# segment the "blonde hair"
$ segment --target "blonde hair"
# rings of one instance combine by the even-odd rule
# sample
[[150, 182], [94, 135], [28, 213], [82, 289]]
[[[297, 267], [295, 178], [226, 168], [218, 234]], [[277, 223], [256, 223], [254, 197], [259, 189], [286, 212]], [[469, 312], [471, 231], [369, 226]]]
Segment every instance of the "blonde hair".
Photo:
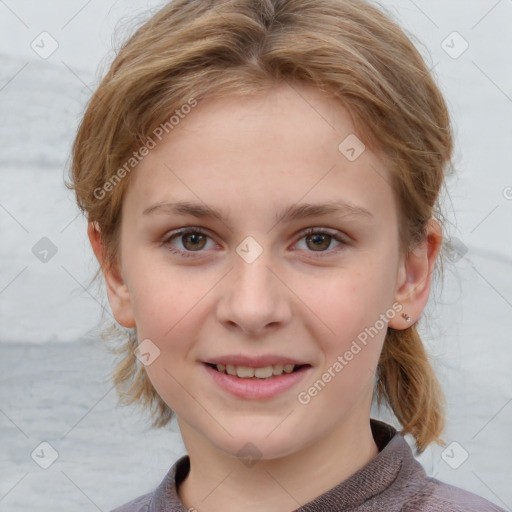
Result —
[[[78, 205], [90, 221], [98, 224], [105, 253], [105, 267], [118, 263], [122, 200], [130, 181], [130, 172], [122, 173], [124, 179], [112, 181], [135, 150], [147, 144], [151, 134], [175, 112], [191, 101], [210, 97], [254, 94], [285, 82], [310, 84], [339, 99], [352, 115], [357, 132], [367, 146], [380, 152], [391, 173], [398, 205], [401, 248], [403, 255], [425, 238], [427, 222], [434, 216], [442, 223], [438, 199], [452, 151], [452, 136], [447, 106], [422, 57], [410, 39], [388, 14], [363, 0], [172, 0], [137, 29], [121, 49], [89, 102], [73, 144], [70, 188], [74, 189]], [[388, 329], [379, 362], [376, 389], [379, 406], [383, 400], [389, 404], [403, 428], [400, 432], [413, 434], [420, 453], [432, 442], [443, 442], [439, 437], [444, 427], [444, 396], [415, 325], [403, 330]], [[112, 375], [122, 403], [139, 401], [151, 410], [155, 427], [167, 424], [173, 413], [155, 391], [143, 367], [136, 358], [137, 335], [135, 329], [119, 333], [123, 343], [114, 350], [125, 355]], [[105, 194], [105, 190], [105, 183], [113, 184]]]

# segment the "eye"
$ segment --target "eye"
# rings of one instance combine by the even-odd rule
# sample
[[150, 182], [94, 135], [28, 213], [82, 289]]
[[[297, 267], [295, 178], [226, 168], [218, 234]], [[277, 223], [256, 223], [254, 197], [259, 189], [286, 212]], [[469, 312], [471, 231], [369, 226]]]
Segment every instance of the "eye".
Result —
[[[200, 228], [185, 228], [173, 232], [168, 235], [162, 240], [162, 244], [166, 246], [170, 252], [187, 257], [195, 256], [193, 253], [201, 252], [207, 244], [207, 240], [211, 237], [206, 232]], [[182, 248], [177, 247], [173, 242], [177, 242], [181, 244]]]
[[323, 228], [324, 229], [316, 228], [309, 228], [301, 233], [302, 237], [297, 244], [304, 239], [307, 252], [315, 252], [319, 253], [334, 252], [326, 250], [330, 247], [333, 240], [339, 243], [336, 247], [343, 245], [347, 245], [348, 243], [345, 239], [340, 236], [338, 232], [332, 232]]
[[[162, 244], [171, 252], [180, 256], [189, 257], [199, 256], [203, 249], [213, 248], [215, 244], [212, 239], [213, 246], [207, 247], [210, 236], [206, 231], [197, 227], [192, 228], [184, 228], [170, 233], [162, 240]], [[332, 250], [328, 250], [334, 240], [338, 244], [336, 247], [348, 245], [348, 241], [341, 237], [338, 232], [332, 232], [323, 228], [309, 228], [300, 234], [300, 238], [296, 245], [300, 245], [301, 240], [305, 240], [305, 247], [299, 247], [299, 250], [303, 250], [310, 253], [321, 253], [312, 255], [315, 257], [320, 257], [325, 253], [335, 252], [336, 248]]]

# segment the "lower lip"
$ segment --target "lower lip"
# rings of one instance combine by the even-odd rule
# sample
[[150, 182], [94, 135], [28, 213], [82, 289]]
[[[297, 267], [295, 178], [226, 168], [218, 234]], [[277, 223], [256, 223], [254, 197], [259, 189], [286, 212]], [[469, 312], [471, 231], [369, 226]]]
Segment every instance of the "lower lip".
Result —
[[310, 366], [306, 366], [294, 372], [288, 374], [284, 374], [266, 379], [244, 379], [222, 373], [203, 363], [203, 365], [214, 381], [219, 387], [235, 396], [245, 399], [254, 400], [261, 400], [271, 398], [280, 394], [298, 384], [309, 372], [313, 368]]

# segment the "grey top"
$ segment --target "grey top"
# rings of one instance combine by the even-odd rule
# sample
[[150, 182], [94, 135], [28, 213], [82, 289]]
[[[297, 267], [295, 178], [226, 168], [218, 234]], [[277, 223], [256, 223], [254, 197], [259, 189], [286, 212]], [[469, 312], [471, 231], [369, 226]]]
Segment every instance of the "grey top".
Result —
[[[501, 508], [472, 493], [450, 485], [428, 476], [419, 462], [415, 459], [411, 449], [402, 435], [392, 426], [378, 420], [370, 419], [372, 433], [380, 452], [362, 468], [347, 479], [316, 498], [300, 507], [294, 512], [383, 512], [447, 512], [506, 512]], [[176, 461], [158, 487], [153, 491], [137, 498], [111, 512], [189, 512], [178, 497], [177, 488], [187, 475], [190, 468], [189, 456], [185, 455]]]

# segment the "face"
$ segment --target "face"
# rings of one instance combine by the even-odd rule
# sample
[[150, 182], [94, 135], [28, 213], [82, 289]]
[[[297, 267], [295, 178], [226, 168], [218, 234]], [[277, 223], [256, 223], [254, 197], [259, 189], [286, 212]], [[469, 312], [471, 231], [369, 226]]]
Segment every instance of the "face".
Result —
[[[109, 285], [109, 296], [115, 316], [125, 327], [136, 326], [140, 343], [145, 342], [158, 357], [145, 368], [160, 397], [176, 412], [185, 439], [188, 433], [223, 453], [236, 454], [248, 441], [256, 445], [264, 458], [281, 457], [332, 438], [348, 423], [368, 422], [377, 365], [388, 324], [400, 323], [396, 301], [409, 281], [399, 252], [398, 219], [390, 175], [377, 154], [354, 145], [354, 127], [349, 114], [340, 103], [307, 86], [284, 87], [251, 97], [209, 99], [199, 103], [137, 167], [123, 201], [119, 282]], [[265, 368], [253, 380], [223, 374], [206, 363], [229, 363], [241, 374], [249, 368]], [[296, 364], [292, 373], [266, 378], [269, 365], [276, 374], [284, 364]]]

